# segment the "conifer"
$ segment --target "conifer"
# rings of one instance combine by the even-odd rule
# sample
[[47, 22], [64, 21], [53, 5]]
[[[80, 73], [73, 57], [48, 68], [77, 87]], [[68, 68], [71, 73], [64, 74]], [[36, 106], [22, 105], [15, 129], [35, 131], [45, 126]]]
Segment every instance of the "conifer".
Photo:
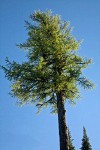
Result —
[[52, 110], [52, 113], [58, 113], [59, 134], [60, 140], [60, 150], [69, 150], [68, 143], [67, 128], [65, 114], [65, 103], [68, 101], [75, 103], [75, 99], [78, 99], [80, 94], [79, 89], [79, 85], [86, 89], [89, 89], [93, 87], [93, 84], [84, 76], [82, 71], [91, 63], [91, 59], [85, 59], [77, 54], [77, 50], [79, 49], [81, 42], [76, 40], [74, 36], [71, 35], [71, 29], [69, 22], [61, 21], [60, 16], [56, 15], [53, 16], [50, 11], [43, 12], [39, 11], [33, 13], [30, 17], [32, 23], [26, 22], [26, 26], [28, 33], [28, 38], [25, 43], [19, 44], [19, 48], [23, 48], [27, 53], [27, 60], [20, 64], [15, 61], [11, 62], [6, 58], [6, 66], [1, 66], [5, 73], [5, 76], [12, 82], [11, 89], [11, 95], [17, 97], [20, 105], [29, 103], [34, 104], [40, 109], [45, 107], [50, 106]]
[[87, 135], [85, 127], [83, 127], [83, 134], [82, 143], [82, 147], [79, 149], [84, 150], [92, 150], [92, 148], [90, 144], [89, 139]]
[[68, 133], [69, 145], [69, 150], [75, 150], [75, 146], [73, 146], [73, 140], [71, 136], [71, 133], [68, 127]]

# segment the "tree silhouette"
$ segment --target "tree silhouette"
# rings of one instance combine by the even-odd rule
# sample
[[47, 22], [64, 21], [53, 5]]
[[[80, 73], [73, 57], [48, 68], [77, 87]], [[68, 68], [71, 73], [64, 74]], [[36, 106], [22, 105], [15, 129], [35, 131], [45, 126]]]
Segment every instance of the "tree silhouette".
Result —
[[72, 141], [73, 143], [73, 140], [71, 136], [71, 133], [68, 127], [68, 132], [69, 144], [69, 150], [75, 150], [75, 146], [74, 148]]
[[83, 127], [83, 134], [82, 143], [82, 147], [79, 149], [84, 150], [92, 150], [92, 148], [89, 142], [89, 139], [87, 135], [85, 127]]

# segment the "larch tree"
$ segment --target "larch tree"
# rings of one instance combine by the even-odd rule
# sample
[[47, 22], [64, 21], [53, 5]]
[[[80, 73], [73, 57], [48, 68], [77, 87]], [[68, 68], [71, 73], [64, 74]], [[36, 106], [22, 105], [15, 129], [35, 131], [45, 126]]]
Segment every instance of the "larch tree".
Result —
[[32, 103], [36, 105], [39, 109], [44, 108], [51, 105], [52, 113], [58, 113], [59, 138], [60, 136], [60, 150], [69, 150], [68, 135], [66, 122], [65, 115], [66, 112], [65, 107], [65, 103], [68, 101], [74, 103], [75, 99], [79, 98], [80, 93], [79, 90], [79, 85], [86, 89], [89, 89], [93, 87], [93, 84], [83, 75], [82, 70], [88, 66], [91, 62], [91, 59], [84, 59], [76, 53], [80, 46], [81, 42], [76, 40], [74, 36], [71, 35], [71, 27], [69, 26], [69, 22], [61, 21], [60, 16], [56, 15], [51, 15], [53, 14], [49, 11], [44, 12], [38, 11], [33, 13], [30, 17], [32, 22], [30, 23], [26, 21], [26, 27], [28, 31], [28, 37], [25, 43], [19, 44], [19, 48], [24, 48], [27, 52], [27, 61], [20, 64], [14, 61], [10, 63], [9, 59], [6, 59], [7, 66], [2, 66], [3, 69], [8, 80], [10, 80], [12, 84], [11, 89], [11, 95], [17, 97], [19, 104], [23, 104]]
[[92, 148], [90, 144], [89, 139], [86, 132], [86, 130], [83, 126], [83, 134], [82, 143], [82, 147], [79, 149], [84, 150], [92, 150]]

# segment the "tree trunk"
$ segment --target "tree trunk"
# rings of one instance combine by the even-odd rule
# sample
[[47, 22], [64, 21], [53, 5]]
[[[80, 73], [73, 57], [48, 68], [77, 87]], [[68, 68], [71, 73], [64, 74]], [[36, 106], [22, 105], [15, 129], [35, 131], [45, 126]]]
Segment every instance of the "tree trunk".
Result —
[[66, 111], [64, 107], [64, 97], [63, 92], [59, 92], [58, 94], [57, 92], [57, 104], [58, 114], [58, 118], [59, 132], [60, 147], [60, 150], [69, 150], [69, 145], [68, 134], [68, 130], [66, 124], [65, 113]]

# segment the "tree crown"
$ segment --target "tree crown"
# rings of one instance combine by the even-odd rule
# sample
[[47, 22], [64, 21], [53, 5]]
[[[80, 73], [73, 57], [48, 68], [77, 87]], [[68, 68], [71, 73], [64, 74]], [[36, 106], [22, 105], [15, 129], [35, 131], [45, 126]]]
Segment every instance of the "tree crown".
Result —
[[19, 64], [15, 61], [11, 62], [7, 59], [6, 60], [7, 66], [2, 66], [8, 80], [12, 81], [11, 92], [12, 95], [18, 97], [20, 104], [29, 103], [35, 103], [39, 108], [44, 107], [50, 105], [52, 106], [53, 110], [55, 110], [57, 102], [56, 98], [56, 94], [62, 90], [64, 97], [65, 101], [68, 100], [71, 102], [74, 102], [74, 99], [78, 98], [80, 94], [78, 86], [79, 85], [86, 89], [92, 88], [93, 84], [83, 75], [82, 70], [88, 66], [91, 62], [91, 59], [84, 59], [76, 53], [80, 46], [80, 41], [77, 41], [74, 36], [71, 35], [71, 27], [69, 26], [69, 22], [62, 22], [60, 17], [58, 15], [54, 15], [54, 17], [50, 11], [44, 12], [38, 11], [33, 13], [30, 17], [32, 21], [31, 23], [26, 21], [26, 27], [28, 31], [28, 38], [25, 43], [19, 45], [19, 47], [27, 50], [27, 55], [28, 61], [21, 64]]

